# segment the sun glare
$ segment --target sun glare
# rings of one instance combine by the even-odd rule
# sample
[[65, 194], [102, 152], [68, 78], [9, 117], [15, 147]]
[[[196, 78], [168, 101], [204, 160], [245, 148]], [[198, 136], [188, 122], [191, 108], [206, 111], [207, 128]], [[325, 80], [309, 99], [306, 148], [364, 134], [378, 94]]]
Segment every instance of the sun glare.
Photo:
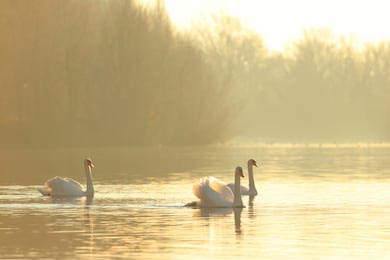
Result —
[[238, 18], [250, 28], [262, 35], [269, 48], [276, 50], [280, 50], [292, 40], [301, 37], [303, 29], [324, 28], [331, 29], [334, 34], [339, 35], [352, 36], [363, 43], [371, 42], [375, 43], [381, 40], [390, 40], [390, 31], [386, 28], [390, 21], [390, 17], [387, 13], [388, 7], [385, 1], [374, 0], [372, 1], [354, 1], [350, 0], [340, 1], [335, 0], [323, 1], [300, 0], [294, 1], [277, 0], [271, 1], [264, 1], [244, 0], [240, 1], [228, 0], [190, 0], [186, 1], [178, 0], [166, 0], [166, 6], [169, 14], [173, 22], [180, 29], [189, 29], [192, 22], [197, 20], [202, 19], [215, 12], [222, 11]]

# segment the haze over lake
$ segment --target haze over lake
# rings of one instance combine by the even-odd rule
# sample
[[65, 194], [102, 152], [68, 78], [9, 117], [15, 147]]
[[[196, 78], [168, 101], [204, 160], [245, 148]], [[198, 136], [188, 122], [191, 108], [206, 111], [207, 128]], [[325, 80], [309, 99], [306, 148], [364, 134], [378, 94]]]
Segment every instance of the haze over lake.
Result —
[[[390, 259], [390, 116], [390, 37], [388, 9], [383, 1], [287, 1], [121, 0], [34, 0], [0, 0], [0, 259], [374, 259]], [[254, 170], [258, 197], [243, 197], [244, 208], [228, 208], [242, 203], [223, 183], [198, 196], [203, 202], [218, 197], [227, 208], [195, 208], [183, 206], [197, 199], [192, 190], [193, 184], [203, 177], [213, 176], [226, 183], [240, 180], [246, 185], [251, 177], [246, 168], [248, 159], [255, 159], [260, 166]], [[79, 194], [87, 197], [62, 198], [58, 195]], [[241, 179], [241, 170], [237, 166], [243, 167], [245, 177]], [[55, 176], [76, 179], [83, 187], [77, 182]]]

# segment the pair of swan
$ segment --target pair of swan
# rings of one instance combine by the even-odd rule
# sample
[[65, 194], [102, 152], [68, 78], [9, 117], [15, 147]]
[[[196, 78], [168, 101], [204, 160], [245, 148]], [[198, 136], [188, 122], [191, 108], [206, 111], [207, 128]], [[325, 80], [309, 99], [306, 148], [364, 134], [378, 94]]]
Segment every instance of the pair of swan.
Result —
[[[258, 166], [257, 162], [253, 159], [249, 159], [247, 163], [248, 171], [249, 184], [249, 188], [242, 185], [239, 187], [241, 187], [240, 192], [241, 190], [241, 195], [245, 195], [254, 196], [258, 195], [258, 193], [255, 186], [253, 171], [253, 166], [258, 167]], [[226, 185], [233, 191], [234, 191], [235, 187], [235, 183], [230, 183]]]
[[259, 167], [254, 159], [250, 159], [248, 162], [249, 188], [241, 185], [241, 177], [244, 177], [242, 167], [236, 167], [235, 172], [235, 182], [227, 184], [220, 180], [212, 176], [203, 178], [193, 185], [193, 193], [200, 200], [193, 202], [187, 203], [186, 206], [201, 207], [229, 207], [240, 208], [244, 207], [241, 196], [242, 195], [256, 196], [258, 194], [255, 185], [253, 174], [253, 166]]
[[[253, 174], [253, 166], [259, 167], [258, 166], [255, 160], [251, 159], [248, 162], [249, 188], [241, 185], [241, 177], [244, 177], [243, 171], [241, 167], [236, 167], [235, 172], [235, 182], [227, 184], [212, 176], [203, 178], [193, 185], [193, 192], [195, 196], [199, 198], [199, 201], [188, 203], [185, 206], [210, 207], [244, 207], [242, 200], [241, 195], [257, 196], [257, 191], [255, 185]], [[37, 189], [43, 196], [81, 196], [94, 197], [94, 189], [92, 179], [92, 169], [94, 166], [91, 159], [88, 158], [84, 160], [84, 167], [87, 183], [87, 189], [84, 191], [81, 184], [73, 179], [67, 178], [55, 177], [45, 182], [45, 187]]]

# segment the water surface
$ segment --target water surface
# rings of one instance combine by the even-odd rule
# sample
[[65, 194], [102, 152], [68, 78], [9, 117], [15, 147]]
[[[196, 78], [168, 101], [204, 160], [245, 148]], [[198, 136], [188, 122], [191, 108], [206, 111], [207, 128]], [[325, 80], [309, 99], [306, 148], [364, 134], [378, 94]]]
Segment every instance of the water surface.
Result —
[[[142, 259], [230, 259], [238, 258], [255, 259], [389, 259], [390, 253], [390, 148], [386, 146], [276, 146], [269, 145], [249, 147], [228, 146], [176, 148], [150, 147], [95, 149], [31, 150], [0, 150], [0, 259], [105, 259], [109, 258]], [[238, 165], [245, 166], [248, 158], [256, 158], [260, 164], [260, 168], [255, 170], [255, 178], [259, 194], [254, 200], [244, 197], [246, 208], [237, 210], [227, 209], [195, 209], [183, 207], [184, 203], [195, 200], [191, 190], [192, 184], [199, 177], [212, 175], [228, 182], [233, 180], [234, 168]], [[81, 159], [86, 156], [92, 157], [96, 166], [93, 172], [96, 194], [92, 201], [84, 198], [66, 199], [43, 198], [36, 190], [45, 180], [56, 175], [72, 177], [85, 184]]]

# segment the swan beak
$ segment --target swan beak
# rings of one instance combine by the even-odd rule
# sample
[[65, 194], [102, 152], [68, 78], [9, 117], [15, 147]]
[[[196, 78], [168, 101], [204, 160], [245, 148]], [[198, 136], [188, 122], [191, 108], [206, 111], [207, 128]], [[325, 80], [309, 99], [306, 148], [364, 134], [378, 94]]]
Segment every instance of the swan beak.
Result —
[[92, 168], [94, 168], [94, 165], [95, 164], [91, 163], [88, 165]]
[[257, 163], [258, 162], [254, 162], [254, 165], [255, 167], [259, 167]]
[[243, 177], [245, 177], [243, 173], [241, 171], [241, 175], [240, 173], [241, 177], [245, 178]]

